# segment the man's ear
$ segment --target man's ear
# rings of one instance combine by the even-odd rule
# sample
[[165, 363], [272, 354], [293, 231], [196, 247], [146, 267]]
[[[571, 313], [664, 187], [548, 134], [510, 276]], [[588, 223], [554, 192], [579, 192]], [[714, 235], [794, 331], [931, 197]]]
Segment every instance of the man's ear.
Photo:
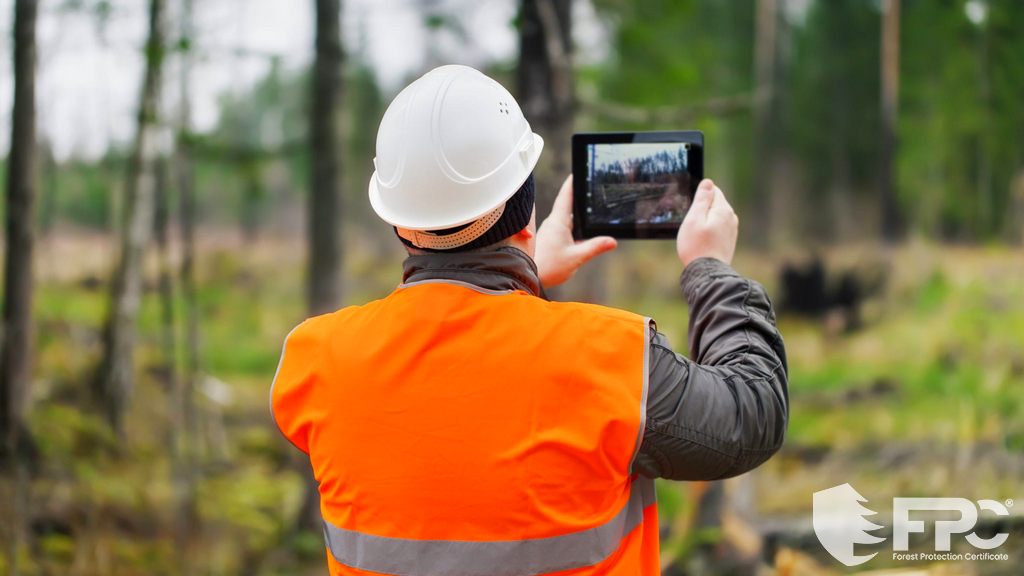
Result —
[[527, 241], [535, 237], [536, 233], [531, 226], [528, 225], [522, 229], [514, 234], [513, 234], [512, 238], [521, 241]]
[[521, 241], [528, 241], [534, 238], [536, 234], [536, 207], [534, 204], [529, 222], [519, 231], [512, 237]]

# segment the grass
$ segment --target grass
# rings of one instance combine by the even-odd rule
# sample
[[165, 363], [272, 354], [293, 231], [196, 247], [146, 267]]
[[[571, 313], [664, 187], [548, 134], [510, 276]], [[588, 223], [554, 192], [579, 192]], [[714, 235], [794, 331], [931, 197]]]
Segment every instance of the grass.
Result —
[[[918, 273], [919, 280], [900, 278], [865, 329], [833, 340], [822, 338], [813, 325], [785, 320], [783, 327], [790, 359], [792, 418], [787, 444], [782, 454], [757, 474], [762, 512], [771, 515], [808, 515], [811, 492], [848, 481], [872, 501], [886, 502], [894, 496], [958, 496], [970, 498], [1017, 498], [1024, 474], [1019, 457], [1024, 436], [1024, 273], [1020, 252], [957, 249], [949, 258], [935, 258]], [[816, 448], [825, 453], [810, 461], [801, 451]], [[888, 383], [881, 393], [870, 393], [877, 382]], [[904, 252], [899, 258], [918, 257]]]
[[[807, 514], [812, 491], [848, 481], [870, 497], [922, 494], [993, 498], [1017, 497], [1024, 469], [1009, 464], [1024, 447], [1024, 254], [1003, 248], [949, 248], [912, 244], [887, 256], [892, 276], [886, 294], [865, 306], [866, 327], [850, 334], [831, 333], [818, 321], [779, 315], [789, 357], [792, 413], [786, 449], [755, 476], [759, 514], [782, 516]], [[40, 530], [37, 549], [28, 554], [26, 574], [75, 571], [80, 574], [163, 574], [181, 559], [172, 539], [176, 504], [170, 456], [171, 398], [157, 368], [161, 363], [161, 309], [154, 290], [147, 291], [140, 317], [139, 374], [124, 444], [113, 437], [87, 402], [88, 380], [99, 354], [99, 328], [106, 312], [106, 291], [81, 279], [106, 276], [103, 270], [89, 269], [40, 280], [37, 292], [37, 365], [31, 428], [42, 453], [42, 466], [30, 492], [33, 514], [53, 519], [57, 528]], [[201, 465], [197, 502], [201, 531], [191, 552], [213, 574], [322, 572], [322, 551], [318, 534], [289, 534], [301, 500], [302, 479], [295, 471], [293, 450], [277, 434], [267, 412], [267, 393], [285, 334], [304, 317], [303, 270], [294, 255], [302, 252], [296, 242], [265, 241], [254, 246], [208, 245], [199, 264], [199, 304], [203, 377], [198, 394], [200, 437], [195, 451]], [[606, 265], [611, 303], [655, 318], [678, 350], [686, 352], [687, 313], [678, 289], [678, 270], [671, 247], [651, 242], [625, 245]], [[399, 280], [398, 258], [353, 240], [347, 285], [350, 302], [360, 302], [386, 294]], [[685, 485], [661, 483], [658, 489], [665, 520], [693, 514]], [[776, 260], [741, 256], [736, 267], [773, 289]], [[685, 550], [695, 539], [675, 537], [671, 545]], [[829, 261], [842, 261], [847, 253], [829, 254]], [[180, 311], [184, 305], [179, 291], [173, 304]], [[178, 326], [179, 355], [184, 334]]]

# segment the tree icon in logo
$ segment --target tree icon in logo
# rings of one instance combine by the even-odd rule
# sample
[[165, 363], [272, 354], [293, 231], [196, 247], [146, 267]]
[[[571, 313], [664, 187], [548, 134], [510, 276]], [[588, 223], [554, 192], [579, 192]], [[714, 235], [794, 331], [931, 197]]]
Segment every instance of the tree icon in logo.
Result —
[[854, 555], [854, 544], [877, 544], [885, 539], [868, 533], [882, 527], [864, 517], [877, 514], [862, 504], [868, 501], [849, 484], [847, 483], [813, 493], [813, 506], [812, 519], [814, 531], [824, 548], [834, 557], [847, 566], [855, 566], [866, 562], [875, 556], [877, 552], [867, 555]]

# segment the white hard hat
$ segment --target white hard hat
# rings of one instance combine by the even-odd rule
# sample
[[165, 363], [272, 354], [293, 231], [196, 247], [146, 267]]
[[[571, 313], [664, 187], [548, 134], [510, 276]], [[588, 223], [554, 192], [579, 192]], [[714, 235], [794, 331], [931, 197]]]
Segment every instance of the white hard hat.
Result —
[[375, 168], [369, 184], [369, 197], [374, 210], [386, 223], [412, 231], [440, 230], [467, 224], [485, 217], [493, 224], [495, 214], [529, 177], [537, 163], [543, 147], [543, 138], [533, 133], [518, 104], [507, 90], [496, 81], [468, 66], [449, 65], [436, 68], [413, 82], [398, 94], [385, 112], [377, 134]]

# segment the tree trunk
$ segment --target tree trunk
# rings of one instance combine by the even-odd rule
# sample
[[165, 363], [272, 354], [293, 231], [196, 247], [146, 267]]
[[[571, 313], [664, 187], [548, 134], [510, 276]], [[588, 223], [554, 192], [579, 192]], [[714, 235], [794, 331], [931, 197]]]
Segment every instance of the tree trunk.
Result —
[[31, 374], [32, 329], [32, 274], [34, 206], [37, 185], [36, 160], [36, 142], [35, 85], [37, 0], [18, 0], [15, 5], [14, 44], [14, 103], [12, 113], [12, 127], [7, 172], [6, 249], [4, 284], [2, 351], [0, 358], [0, 425], [5, 437], [5, 452], [12, 457], [22, 429]]
[[[831, 242], [841, 242], [850, 240], [849, 230], [855, 205], [852, 199], [854, 170], [852, 164], [851, 135], [856, 130], [851, 121], [851, 112], [855, 109], [851, 102], [851, 76], [847, 74], [829, 74], [828, 88], [829, 100], [833, 103], [829, 110], [831, 125], [829, 141], [829, 160], [831, 167], [831, 182], [823, 182], [828, 198], [826, 217], [809, 218], [813, 222], [817, 221], [814, 231], [816, 237]], [[830, 54], [837, 54], [847, 49], [851, 40], [843, 31], [832, 29], [826, 45]]]
[[779, 15], [777, 0], [757, 0], [754, 51], [755, 97], [753, 113], [753, 156], [752, 201], [754, 216], [751, 220], [751, 238], [757, 246], [767, 246], [771, 236], [771, 183], [773, 179], [773, 152], [776, 146], [771, 133], [775, 108], [778, 21]]
[[343, 58], [340, 31], [341, 0], [316, 0], [316, 41], [311, 96], [310, 131], [311, 161], [311, 191], [309, 205], [309, 240], [308, 301], [310, 314], [318, 314], [334, 310], [341, 302], [341, 203], [339, 174], [341, 167], [341, 140], [340, 120]]
[[157, 161], [156, 169], [154, 234], [158, 261], [158, 285], [161, 313], [161, 346], [164, 366], [161, 374], [166, 380], [166, 391], [171, 395], [177, 389], [176, 342], [174, 299], [174, 292], [169, 231], [171, 197], [168, 182], [168, 164], [166, 159], [162, 158]]
[[562, 181], [570, 171], [570, 140], [573, 129], [574, 97], [574, 81], [572, 65], [572, 0], [522, 0], [520, 7], [519, 39], [520, 53], [517, 75], [518, 100], [532, 128], [545, 139], [545, 153], [550, 158], [549, 171], [537, 174], [537, 196], [538, 214], [541, 219], [548, 213]]
[[[170, 449], [172, 484], [177, 490], [177, 484], [182, 474], [182, 457], [180, 445], [182, 422], [179, 399], [179, 393], [181, 387], [177, 363], [177, 334], [174, 301], [174, 276], [170, 242], [171, 191], [168, 162], [164, 157], [157, 161], [156, 173], [154, 234], [158, 261], [158, 285], [161, 314], [161, 347], [163, 365], [160, 374], [164, 381], [170, 424], [167, 428], [167, 442]], [[180, 542], [175, 542], [180, 554], [185, 555], [184, 548]], [[175, 502], [176, 510], [182, 510], [183, 502]]]
[[174, 169], [178, 190], [179, 212], [179, 225], [182, 252], [179, 273], [179, 282], [182, 293], [182, 310], [185, 326], [183, 371], [179, 379], [174, 401], [174, 440], [173, 444], [175, 501], [178, 508], [175, 530], [175, 544], [181, 555], [178, 573], [184, 575], [193, 573], [192, 544], [199, 536], [199, 525], [196, 507], [196, 413], [194, 401], [194, 390], [199, 371], [199, 331], [196, 286], [194, 270], [195, 250], [195, 181], [191, 155], [191, 112], [190, 91], [194, 44], [194, 34], [192, 22], [193, 0], [183, 0], [181, 7], [181, 37], [179, 43], [182, 47], [179, 89], [178, 129], [174, 157]]
[[9, 574], [16, 575], [19, 571], [18, 560], [27, 513], [27, 451], [22, 448], [28, 441], [24, 422], [31, 380], [32, 332], [32, 274], [34, 206], [37, 185], [36, 160], [36, 112], [35, 93], [37, 0], [16, 0], [15, 7], [13, 40], [14, 94], [10, 148], [7, 170], [6, 253], [4, 277], [3, 326], [0, 336], [0, 429], [5, 437], [1, 450], [14, 473], [4, 472], [5, 476], [13, 479], [14, 493], [5, 547]]
[[899, 86], [899, 22], [900, 4], [899, 0], [883, 0], [882, 9], [881, 60], [881, 98], [882, 128], [880, 170], [880, 184], [882, 219], [882, 234], [886, 242], [894, 242], [902, 236], [903, 225], [898, 203], [895, 177], [895, 157], [897, 145], [897, 129]]
[[979, 24], [978, 56], [979, 98], [981, 105], [981, 131], [979, 144], [976, 149], [976, 155], [978, 168], [976, 188], [980, 203], [978, 216], [972, 233], [975, 238], [989, 239], [997, 230], [999, 219], [995, 218], [994, 209], [995, 204], [994, 189], [993, 159], [997, 156], [995, 137], [992, 120], [996, 106], [993, 96], [992, 68], [991, 63], [991, 26], [988, 19]]
[[264, 189], [262, 160], [258, 158], [251, 158], [241, 162], [239, 169], [243, 193], [241, 215], [242, 233], [243, 241], [248, 245], [255, 243], [260, 235], [263, 204], [266, 194]]
[[158, 101], [164, 52], [163, 22], [165, 5], [163, 0], [150, 0], [149, 17], [149, 36], [146, 47], [146, 70], [140, 98], [137, 132], [128, 168], [124, 202], [124, 218], [121, 236], [120, 259], [111, 284], [111, 303], [104, 331], [104, 354], [96, 381], [96, 396], [105, 410], [108, 421], [119, 437], [123, 437], [123, 417], [133, 387], [134, 367], [133, 354], [136, 342], [136, 321], [142, 297], [142, 269], [144, 252], [149, 240], [154, 208], [155, 180], [155, 164], [158, 153], [157, 130]]
[[[535, 169], [537, 218], [539, 223], [549, 214], [556, 195], [564, 179], [571, 171], [571, 153], [570, 146], [575, 108], [574, 77], [572, 62], [572, 0], [521, 0], [519, 30], [520, 53], [517, 74], [518, 99], [533, 130], [544, 138], [547, 162]], [[586, 265], [566, 286], [548, 290], [549, 297], [556, 299], [565, 298], [590, 302], [603, 302], [606, 295], [604, 261], [598, 260]]]
[[[313, 68], [310, 117], [311, 191], [309, 202], [309, 241], [308, 306], [310, 314], [321, 314], [335, 309], [341, 302], [341, 203], [339, 174], [341, 167], [341, 102], [343, 57], [340, 33], [341, 0], [315, 0], [316, 18], [315, 60]], [[306, 490], [298, 521], [298, 528], [316, 532], [322, 528], [318, 488], [307, 463], [301, 463], [306, 479]]]

